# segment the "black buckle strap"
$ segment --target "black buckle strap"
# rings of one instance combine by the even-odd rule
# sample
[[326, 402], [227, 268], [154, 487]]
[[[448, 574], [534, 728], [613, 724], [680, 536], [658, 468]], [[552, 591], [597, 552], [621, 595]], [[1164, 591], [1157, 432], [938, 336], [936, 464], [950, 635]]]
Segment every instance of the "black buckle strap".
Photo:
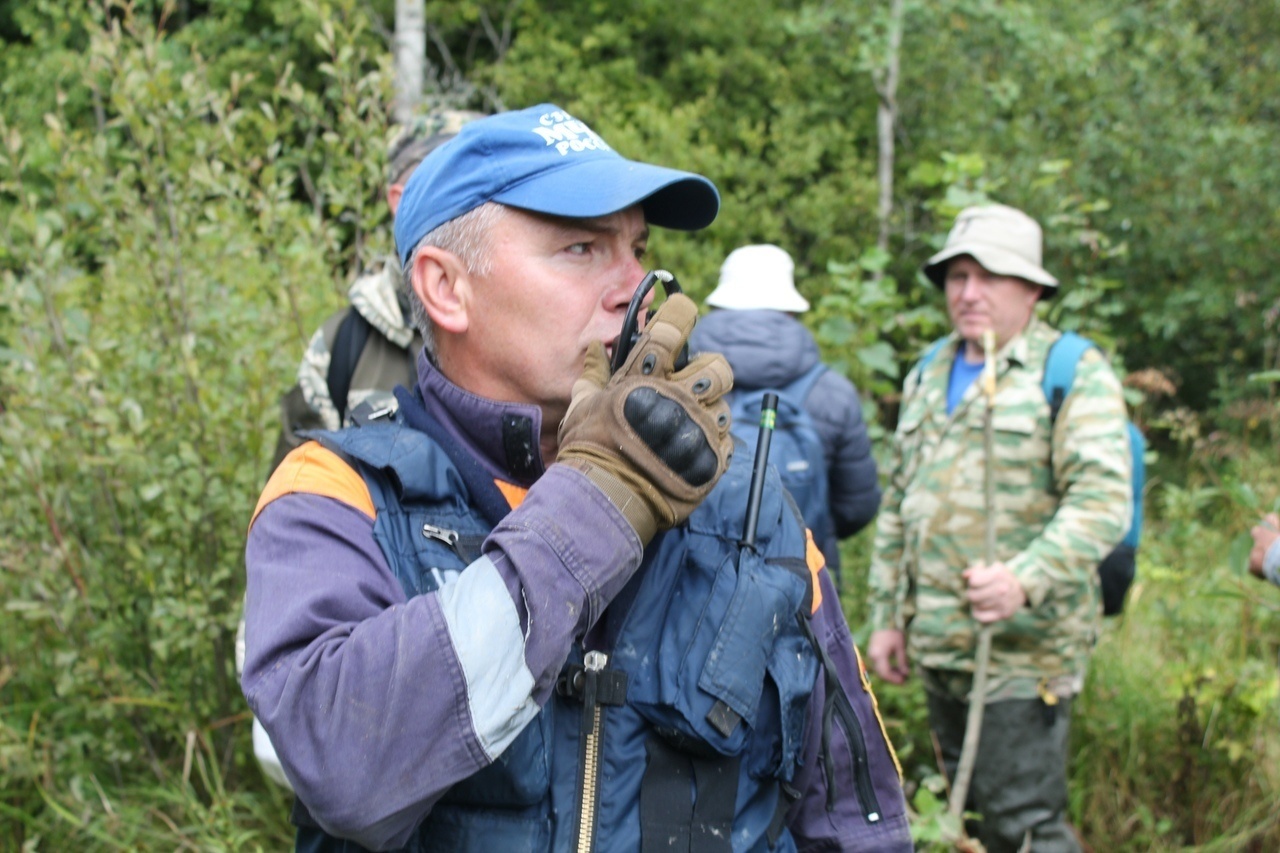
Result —
[[651, 736], [646, 743], [647, 763], [640, 794], [641, 853], [690, 853], [693, 817], [693, 768], [688, 756], [673, 749], [657, 738]]
[[775, 847], [785, 826], [786, 817], [792, 806], [800, 797], [800, 791], [784, 781], [779, 780], [780, 793], [775, 811], [767, 831], [767, 839], [770, 847]]
[[641, 853], [671, 853], [730, 853], [741, 759], [737, 756], [700, 757], [677, 750], [658, 737], [652, 735], [646, 742], [647, 764], [641, 787]]

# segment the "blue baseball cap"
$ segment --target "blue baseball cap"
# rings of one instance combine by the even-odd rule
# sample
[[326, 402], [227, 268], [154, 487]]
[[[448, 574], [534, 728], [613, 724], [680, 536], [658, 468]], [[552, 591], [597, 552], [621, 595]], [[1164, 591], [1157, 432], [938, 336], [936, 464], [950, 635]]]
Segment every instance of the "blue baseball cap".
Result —
[[418, 242], [433, 229], [490, 201], [537, 213], [574, 218], [604, 217], [641, 202], [648, 223], [678, 230], [697, 230], [710, 224], [717, 215], [720, 197], [713, 183], [700, 175], [624, 159], [585, 124], [551, 103], [499, 114], [466, 123], [453, 139], [431, 152], [415, 170], [405, 188], [394, 221], [395, 240], [402, 266]]

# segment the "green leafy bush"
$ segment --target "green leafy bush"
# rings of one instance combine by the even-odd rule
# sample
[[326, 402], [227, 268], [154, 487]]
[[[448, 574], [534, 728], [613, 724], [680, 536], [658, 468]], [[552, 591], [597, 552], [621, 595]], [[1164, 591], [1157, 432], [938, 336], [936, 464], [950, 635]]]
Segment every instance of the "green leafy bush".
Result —
[[0, 839], [41, 840], [55, 850], [92, 842], [125, 848], [171, 846], [179, 836], [198, 846], [280, 845], [282, 803], [241, 781], [252, 770], [244, 750], [248, 716], [233, 671], [233, 642], [243, 585], [243, 537], [277, 428], [275, 405], [311, 329], [336, 300], [335, 271], [353, 267], [375, 246], [364, 238], [382, 218], [378, 157], [385, 131], [386, 62], [360, 45], [361, 30], [331, 10], [311, 2], [301, 8], [325, 54], [322, 91], [304, 90], [282, 64], [261, 101], [242, 96], [254, 73], [231, 71], [226, 85], [203, 55], [130, 18], [89, 16], [87, 49], [74, 60], [99, 115], [93, 124], [72, 122], [59, 103], [38, 129], [0, 124], [0, 211], [4, 233], [0, 269], [0, 464], [7, 481], [0, 514], [16, 521], [0, 532], [0, 594], [9, 617], [0, 632], [3, 804]]

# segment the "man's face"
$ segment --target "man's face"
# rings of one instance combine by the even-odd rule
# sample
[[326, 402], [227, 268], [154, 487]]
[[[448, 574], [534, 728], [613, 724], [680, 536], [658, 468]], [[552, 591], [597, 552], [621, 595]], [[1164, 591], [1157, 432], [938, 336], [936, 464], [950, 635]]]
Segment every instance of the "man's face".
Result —
[[467, 330], [441, 345], [442, 366], [454, 382], [475, 393], [496, 400], [537, 404], [544, 409], [544, 427], [554, 430], [566, 410], [574, 382], [581, 373], [587, 348], [594, 340], [610, 345], [619, 333], [629, 301], [645, 273], [640, 261], [647, 247], [648, 229], [639, 205], [595, 219], [561, 219], [508, 208], [493, 227], [490, 262], [484, 276], [468, 276]]
[[980, 347], [982, 333], [989, 328], [994, 331], [998, 348], [1020, 333], [1029, 321], [1041, 291], [1040, 286], [1031, 284], [1022, 279], [990, 273], [970, 256], [965, 255], [949, 260], [945, 277], [945, 291], [949, 316], [953, 326], [960, 336], [976, 348]]

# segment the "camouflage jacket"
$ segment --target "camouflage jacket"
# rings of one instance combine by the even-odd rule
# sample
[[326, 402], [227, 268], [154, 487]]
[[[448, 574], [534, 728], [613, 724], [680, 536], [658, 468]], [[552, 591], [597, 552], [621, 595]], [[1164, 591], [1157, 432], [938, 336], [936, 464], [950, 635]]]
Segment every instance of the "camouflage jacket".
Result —
[[331, 315], [313, 335], [298, 369], [297, 382], [281, 401], [282, 428], [277, 442], [272, 469], [294, 448], [303, 442], [297, 433], [312, 429], [336, 430], [340, 427], [338, 410], [330, 396], [328, 377], [332, 350], [341, 324], [351, 311], [357, 311], [369, 324], [371, 329], [352, 371], [346, 403], [347, 413], [366, 400], [377, 406], [394, 400], [392, 392], [396, 384], [412, 388], [416, 375], [415, 361], [423, 341], [406, 316], [399, 301], [400, 283], [396, 258], [389, 258], [382, 266], [358, 278], [348, 290], [350, 305]]
[[[390, 346], [381, 346], [388, 354], [376, 359], [387, 364], [379, 366], [357, 364], [348, 395], [347, 412], [367, 399], [392, 398], [391, 392], [396, 384], [411, 386], [415, 375], [412, 361], [421, 345], [409, 320], [405, 318], [398, 301], [400, 278], [394, 259], [388, 259], [381, 267], [358, 278], [348, 291], [350, 309], [360, 313]], [[346, 313], [345, 309], [333, 315], [314, 334], [298, 369], [298, 381], [307, 404], [320, 415], [326, 429], [340, 428], [337, 409], [330, 397], [327, 378], [331, 354], [330, 350], [339, 325]], [[379, 336], [370, 336], [371, 345], [380, 345]], [[372, 356], [362, 353], [362, 361]]]
[[[1061, 334], [1036, 318], [998, 353], [994, 426], [996, 557], [1011, 568], [1027, 594], [1027, 607], [995, 626], [987, 700], [1034, 697], [1041, 683], [1063, 696], [1079, 690], [1099, 626], [1101, 609], [1096, 564], [1122, 539], [1131, 518], [1130, 455], [1120, 383], [1101, 354], [1093, 348], [1081, 358], [1073, 386], [1052, 429], [1041, 381], [1048, 349]], [[971, 676], [978, 623], [969, 614], [961, 571], [983, 561], [985, 536], [983, 427], [985, 404], [978, 380], [969, 387], [951, 416], [946, 413], [947, 386], [959, 339], [954, 335], [922, 371], [918, 366], [907, 377], [887, 487], [878, 521], [870, 579], [872, 629], [905, 629], [911, 663], [932, 671], [928, 686], [966, 696]]]

